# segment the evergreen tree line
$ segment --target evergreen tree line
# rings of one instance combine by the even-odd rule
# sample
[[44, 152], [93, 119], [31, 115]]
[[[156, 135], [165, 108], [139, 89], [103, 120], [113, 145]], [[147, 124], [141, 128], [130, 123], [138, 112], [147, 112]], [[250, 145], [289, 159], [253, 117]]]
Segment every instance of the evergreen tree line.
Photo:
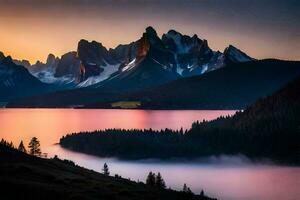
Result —
[[156, 176], [156, 174], [155, 173], [151, 172], [150, 172], [149, 173], [146, 180], [146, 184], [152, 187], [156, 187], [160, 189], [164, 189], [166, 188], [166, 184], [159, 171]]
[[19, 147], [15, 147], [13, 143], [12, 142], [8, 142], [2, 138], [1, 142], [0, 140], [0, 145], [7, 146], [5, 147], [16, 149], [22, 152], [27, 153], [34, 156], [39, 156], [39, 158], [42, 154], [40, 146], [40, 144], [39, 140], [35, 137], [33, 137], [30, 141], [28, 145], [28, 150], [26, 149], [22, 140], [18, 146]]
[[191, 129], [186, 131], [181, 130], [175, 131], [168, 129], [158, 131], [150, 129], [140, 130], [135, 129], [131, 130], [117, 129], [99, 130], [91, 132], [82, 132], [70, 134], [61, 138], [60, 143], [63, 147], [85, 153], [101, 156], [108, 156], [129, 159], [160, 158], [166, 159], [174, 157], [193, 158], [204, 156], [227, 154], [243, 154], [253, 158], [268, 157], [275, 160], [299, 163], [300, 135], [300, 77], [298, 79], [273, 95], [259, 100], [242, 112], [238, 112], [233, 116], [219, 117], [217, 120], [197, 122], [193, 123]]

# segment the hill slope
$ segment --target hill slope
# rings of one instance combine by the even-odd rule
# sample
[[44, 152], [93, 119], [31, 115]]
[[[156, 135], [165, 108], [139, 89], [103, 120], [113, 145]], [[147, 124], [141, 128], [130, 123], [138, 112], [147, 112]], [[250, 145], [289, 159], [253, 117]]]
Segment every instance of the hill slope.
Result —
[[41, 200], [39, 199], [48, 200], [58, 199], [71, 200], [78, 199], [83, 200], [106, 199], [104, 200], [113, 199], [123, 200], [136, 199], [173, 199], [182, 200], [189, 199], [208, 200], [210, 198], [188, 194], [171, 190], [161, 190], [147, 186], [141, 183], [138, 183], [121, 178], [115, 178], [103, 175], [93, 171], [76, 166], [71, 162], [58, 159], [44, 159], [33, 157], [0, 144], [0, 175], [1, 199], [6, 199]]

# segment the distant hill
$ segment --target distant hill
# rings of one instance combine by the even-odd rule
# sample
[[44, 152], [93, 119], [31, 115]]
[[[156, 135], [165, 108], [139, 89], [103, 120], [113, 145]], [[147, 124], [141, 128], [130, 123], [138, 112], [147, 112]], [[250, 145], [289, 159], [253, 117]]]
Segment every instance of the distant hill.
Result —
[[[260, 98], [271, 94], [295, 78], [300, 74], [300, 62], [273, 60], [262, 60], [228, 65], [227, 67], [198, 76], [180, 79], [168, 83], [154, 88], [133, 93], [125, 94], [113, 99], [113, 101], [136, 101], [142, 103], [139, 108], [152, 109], [243, 109]], [[110, 107], [112, 102], [101, 101], [85, 106], [90, 108], [101, 107]]]
[[209, 200], [210, 198], [204, 196], [194, 195], [167, 189], [159, 189], [118, 177], [107, 176], [75, 165], [72, 161], [57, 159], [59, 158], [49, 159], [44, 159], [31, 156], [5, 146], [0, 143], [0, 175], [1, 199], [17, 200], [50, 200], [57, 199], [72, 200], [76, 199], [85, 200], [103, 199], [108, 200], [112, 199], [125, 200], [138, 200], [142, 199], [149, 200], [155, 199], [160, 200], [170, 199], [185, 200]]
[[[188, 134], [192, 140], [199, 138], [205, 141], [207, 146], [208, 146], [216, 152], [239, 153], [245, 153], [251, 157], [261, 156], [262, 157], [269, 157], [278, 160], [282, 159], [292, 163], [300, 163], [300, 142], [299, 144], [300, 136], [300, 75], [298, 78], [290, 83], [282, 89], [272, 95], [257, 101], [242, 112], [239, 112], [232, 117], [222, 117], [216, 120], [209, 122], [198, 122], [193, 124], [191, 129]], [[214, 137], [209, 137], [211, 133]]]
[[164, 159], [177, 158], [193, 159], [206, 156], [219, 155], [238, 155], [243, 154], [255, 160], [268, 158], [276, 162], [292, 164], [300, 164], [300, 117], [300, 75], [296, 80], [274, 94], [268, 97], [259, 100], [244, 111], [238, 113], [231, 117], [225, 116], [212, 121], [195, 122], [190, 130], [185, 132], [182, 130], [173, 131], [168, 129], [159, 131], [150, 130], [121, 130], [117, 129], [89, 132], [74, 133], [61, 138], [60, 143], [62, 147], [72, 150], [95, 155], [107, 157], [118, 157], [124, 159], [135, 159], [158, 158]]

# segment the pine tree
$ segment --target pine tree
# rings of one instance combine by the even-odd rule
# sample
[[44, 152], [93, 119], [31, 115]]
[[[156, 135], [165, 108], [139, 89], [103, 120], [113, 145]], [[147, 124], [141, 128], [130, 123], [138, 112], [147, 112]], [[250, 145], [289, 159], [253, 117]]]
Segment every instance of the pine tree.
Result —
[[156, 183], [155, 177], [155, 173], [153, 173], [150, 171], [148, 175], [146, 180], [146, 184], [150, 186], [155, 186], [155, 181]]
[[193, 193], [189, 187], [187, 189], [187, 193], [192, 194], [193, 194]]
[[5, 145], [6, 143], [6, 142], [2, 137], [0, 144]]
[[186, 184], [184, 183], [182, 192], [183, 191], [184, 192], [188, 192], [188, 188]]
[[8, 147], [13, 148], [14, 148], [14, 146], [12, 142], [11, 141], [8, 145]]
[[182, 191], [189, 194], [193, 194], [193, 193], [189, 187], [185, 184], [184, 183], [183, 190]]
[[204, 191], [202, 190], [201, 189], [200, 196], [204, 196]]
[[167, 188], [166, 187], [166, 186], [165, 182], [160, 173], [159, 171], [155, 179], [155, 183], [156, 187], [163, 189]]
[[30, 142], [28, 147], [29, 149], [29, 154], [36, 156], [40, 156], [41, 154], [40, 143], [36, 137], [33, 137]]
[[109, 168], [107, 164], [108, 163], [104, 163], [103, 170], [102, 168], [103, 173], [105, 176], [109, 176], [110, 175]]
[[18, 150], [22, 152], [27, 153], [27, 151], [23, 143], [23, 141], [21, 141], [18, 147]]

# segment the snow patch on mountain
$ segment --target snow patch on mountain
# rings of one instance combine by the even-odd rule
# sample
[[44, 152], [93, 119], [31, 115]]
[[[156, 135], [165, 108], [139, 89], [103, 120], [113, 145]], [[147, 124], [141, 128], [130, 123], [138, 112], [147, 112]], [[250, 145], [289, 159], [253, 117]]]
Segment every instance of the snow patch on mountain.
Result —
[[31, 74], [37, 78], [42, 82], [50, 84], [56, 84], [60, 85], [69, 84], [75, 83], [75, 79], [74, 77], [70, 75], [68, 76], [56, 77], [54, 76], [55, 72], [55, 70], [50, 68], [51, 69], [44, 70], [37, 72], [31, 72]]
[[168, 68], [168, 66], [162, 64], [156, 60], [157, 59], [152, 58], [153, 61], [159, 65], [164, 69], [167, 70]]
[[134, 59], [124, 67], [122, 68], [122, 72], [131, 70], [131, 69], [135, 67], [135, 64], [136, 58]]
[[80, 83], [79, 83], [77, 87], [85, 87], [98, 83], [107, 79], [113, 74], [118, 71], [120, 64], [115, 65], [111, 65], [107, 63], [106, 62], [106, 66], [102, 68], [105, 70], [100, 74], [101, 75], [89, 77], [88, 79]]

